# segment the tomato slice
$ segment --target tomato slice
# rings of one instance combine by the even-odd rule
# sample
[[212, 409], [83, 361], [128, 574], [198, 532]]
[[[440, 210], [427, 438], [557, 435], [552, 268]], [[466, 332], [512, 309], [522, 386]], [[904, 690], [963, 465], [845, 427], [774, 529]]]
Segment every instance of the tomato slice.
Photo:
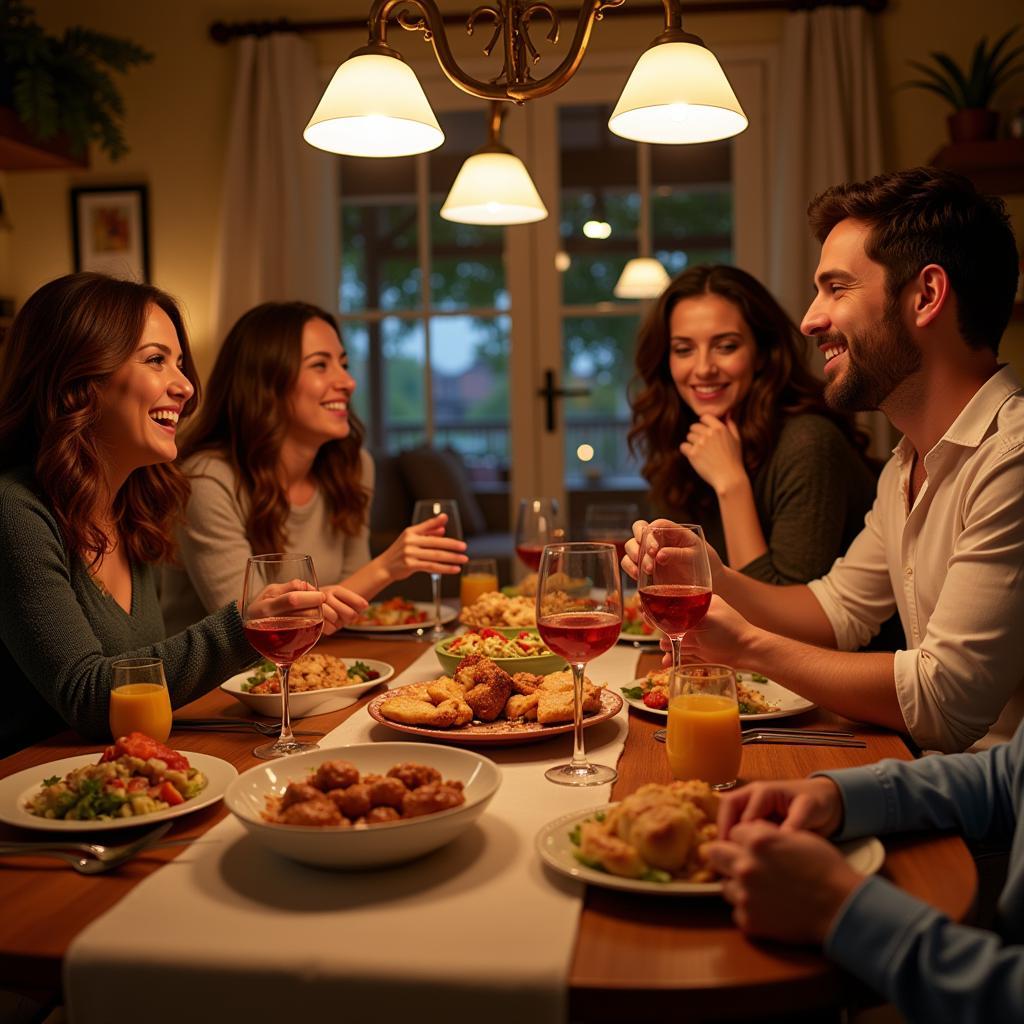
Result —
[[159, 788], [158, 797], [170, 806], [175, 806], [184, 802], [184, 798], [174, 786], [169, 781], [164, 781]]

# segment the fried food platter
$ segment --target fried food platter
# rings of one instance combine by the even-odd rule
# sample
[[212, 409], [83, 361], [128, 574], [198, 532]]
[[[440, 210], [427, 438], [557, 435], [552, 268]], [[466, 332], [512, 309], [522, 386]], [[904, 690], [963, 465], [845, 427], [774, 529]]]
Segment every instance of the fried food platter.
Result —
[[[380, 709], [385, 700], [406, 688], [399, 688], [375, 696], [366, 706], [366, 710], [376, 722], [393, 730], [436, 740], [449, 745], [472, 746], [500, 746], [542, 741], [554, 736], [573, 731], [573, 722], [542, 725], [535, 721], [512, 721], [501, 719], [491, 722], [474, 721], [462, 727], [442, 728], [408, 725], [386, 719]], [[586, 728], [614, 717], [623, 709], [623, 698], [607, 688], [602, 688], [600, 710], [584, 715], [582, 726]]]

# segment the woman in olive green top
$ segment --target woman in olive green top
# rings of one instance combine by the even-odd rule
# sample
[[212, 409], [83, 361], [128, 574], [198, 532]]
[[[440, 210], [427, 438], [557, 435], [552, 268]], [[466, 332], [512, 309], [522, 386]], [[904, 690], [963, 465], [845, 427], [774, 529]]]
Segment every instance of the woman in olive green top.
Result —
[[[165, 639], [152, 565], [173, 555], [172, 528], [188, 494], [187, 481], [173, 465], [176, 424], [195, 404], [195, 373], [180, 312], [171, 297], [150, 286], [85, 273], [66, 276], [41, 287], [20, 310], [0, 350], [0, 673], [5, 700], [0, 721], [0, 755], [5, 755], [69, 725], [91, 740], [106, 740], [112, 660], [126, 656], [156, 656], [164, 660], [172, 706], [185, 704], [252, 662], [256, 655], [245, 639], [237, 606], [230, 604], [180, 634]], [[312, 590], [303, 603], [320, 604], [323, 596]]]

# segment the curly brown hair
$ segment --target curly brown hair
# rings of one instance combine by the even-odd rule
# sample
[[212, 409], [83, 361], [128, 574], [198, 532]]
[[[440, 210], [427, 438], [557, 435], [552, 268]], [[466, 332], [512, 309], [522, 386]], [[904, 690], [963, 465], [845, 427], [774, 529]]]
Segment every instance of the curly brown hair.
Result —
[[1012, 313], [1019, 272], [1017, 247], [1004, 201], [998, 197], [981, 195], [970, 180], [954, 172], [928, 167], [918, 167], [879, 175], [863, 182], [835, 185], [813, 199], [807, 211], [812, 230], [820, 243], [840, 221], [850, 218], [872, 225], [864, 246], [868, 257], [886, 268], [886, 284], [890, 299], [895, 300], [905, 285], [927, 264], [940, 265], [947, 273], [956, 298], [958, 327], [968, 347], [996, 352]]
[[[329, 312], [305, 302], [267, 302], [247, 311], [231, 328], [221, 348], [207, 384], [207, 398], [187, 430], [181, 445], [182, 460], [199, 452], [216, 452], [227, 459], [235, 471], [237, 497], [248, 497], [246, 535], [254, 554], [286, 549], [285, 525], [291, 507], [276, 470], [290, 415], [290, 396], [298, 377], [302, 356], [302, 335], [305, 324], [316, 317], [326, 322], [341, 338], [337, 322]], [[361, 481], [361, 450], [364, 433], [361, 423], [349, 409], [350, 436], [320, 446], [311, 473], [325, 496], [334, 528], [345, 535], [355, 536], [360, 530], [369, 496]]]
[[775, 446], [785, 418], [804, 413], [818, 414], [837, 424], [854, 446], [863, 454], [868, 444], [867, 435], [855, 428], [851, 419], [829, 409], [823, 398], [823, 383], [808, 370], [802, 334], [771, 294], [755, 277], [737, 268], [724, 265], [691, 267], [671, 281], [640, 326], [635, 357], [636, 373], [629, 388], [633, 422], [628, 435], [629, 449], [643, 459], [641, 474], [648, 480], [654, 504], [667, 513], [685, 510], [690, 516], [714, 506], [714, 494], [678, 449], [697, 417], [681, 398], [669, 371], [671, 315], [679, 301], [708, 294], [718, 295], [737, 306], [754, 336], [760, 363], [749, 390], [732, 414], [740, 430], [745, 467], [751, 475], [764, 463]]
[[[0, 348], [0, 469], [29, 466], [36, 484], [54, 514], [68, 549], [93, 566], [115, 543], [97, 522], [100, 506], [107, 498], [101, 486], [104, 455], [93, 432], [100, 415], [100, 396], [111, 377], [134, 353], [153, 305], [161, 309], [171, 321], [182, 349], [183, 371], [196, 390], [181, 411], [184, 417], [194, 408], [199, 386], [180, 309], [169, 295], [150, 285], [120, 280], [94, 273], [75, 273], [42, 285], [21, 308]], [[119, 538], [132, 561], [142, 562], [170, 561], [176, 551], [172, 532], [188, 498], [189, 482], [173, 464], [165, 463], [135, 469], [114, 497], [113, 512]]]

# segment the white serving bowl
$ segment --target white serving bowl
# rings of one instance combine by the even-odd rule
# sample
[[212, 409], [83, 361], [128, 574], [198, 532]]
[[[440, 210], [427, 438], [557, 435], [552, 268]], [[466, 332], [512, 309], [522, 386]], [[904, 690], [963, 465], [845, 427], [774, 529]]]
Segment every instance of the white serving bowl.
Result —
[[[377, 742], [322, 749], [268, 762], [247, 770], [231, 783], [224, 797], [225, 804], [256, 840], [282, 856], [311, 866], [343, 869], [376, 868], [404, 862], [431, 852], [453, 840], [481, 815], [502, 781], [500, 769], [490, 759], [469, 750], [431, 744], [400, 742]], [[362, 773], [386, 774], [396, 763], [415, 762], [436, 768], [444, 779], [464, 782], [465, 803], [459, 807], [406, 820], [360, 828], [305, 827], [276, 824], [262, 819], [267, 797], [281, 795], [290, 781], [301, 781], [322, 762], [341, 759], [352, 762]]]
[[[347, 666], [357, 660], [380, 673], [379, 678], [343, 686], [304, 691], [291, 691], [289, 699], [290, 716], [294, 719], [333, 712], [354, 704], [362, 694], [394, 676], [394, 669], [390, 664], [372, 659], [343, 659]], [[251, 669], [233, 676], [221, 684], [220, 688], [256, 713], [267, 717], [281, 718], [281, 697], [279, 693], [267, 694], [255, 694], [242, 689], [242, 685], [252, 673]]]

